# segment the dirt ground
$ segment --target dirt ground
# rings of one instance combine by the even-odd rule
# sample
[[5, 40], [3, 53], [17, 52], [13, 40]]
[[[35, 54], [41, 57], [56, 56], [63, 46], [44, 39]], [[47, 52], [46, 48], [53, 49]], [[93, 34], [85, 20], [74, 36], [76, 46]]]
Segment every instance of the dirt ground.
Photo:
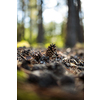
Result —
[[84, 100], [84, 49], [74, 48], [69, 48], [61, 49], [57, 48], [55, 44], [50, 44], [47, 49], [43, 48], [29, 48], [23, 47], [17, 48], [17, 99], [20, 100], [62, 100]]

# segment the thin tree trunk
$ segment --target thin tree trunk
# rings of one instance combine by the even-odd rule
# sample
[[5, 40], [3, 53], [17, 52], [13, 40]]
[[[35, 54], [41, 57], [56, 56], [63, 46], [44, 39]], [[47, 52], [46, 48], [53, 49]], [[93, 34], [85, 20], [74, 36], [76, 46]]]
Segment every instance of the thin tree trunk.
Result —
[[39, 43], [43, 43], [44, 37], [43, 22], [42, 13], [42, 5], [43, 1], [41, 0], [40, 1], [40, 5], [38, 5], [38, 11], [39, 9], [38, 16], [38, 31], [37, 42]]
[[66, 47], [71, 47], [75, 46], [77, 40], [76, 35], [76, 8], [74, 4], [73, 0], [68, 0], [68, 9], [69, 7], [68, 13], [68, 17], [67, 28], [67, 32], [66, 43]]
[[25, 14], [25, 8], [24, 10], [25, 5], [25, 1], [23, 0], [22, 3], [22, 28], [21, 26], [22, 30], [22, 39], [24, 39], [25, 27], [24, 26]]
[[32, 26], [33, 28], [32, 23], [32, 9], [30, 9], [30, 41], [29, 41], [31, 44], [32, 40]]
[[80, 24], [81, 20], [79, 16], [79, 12], [81, 11], [81, 4], [80, 0], [77, 0], [77, 5], [78, 3], [76, 16], [77, 24], [76, 22], [77, 30], [77, 38], [78, 42], [83, 43], [84, 42], [83, 29], [82, 25]]
[[29, 4], [30, 16], [30, 41], [28, 42], [32, 43], [32, 31], [33, 27], [32, 18], [32, 12], [33, 14], [32, 9], [34, 9], [30, 6], [33, 6], [33, 0], [29, 0]]

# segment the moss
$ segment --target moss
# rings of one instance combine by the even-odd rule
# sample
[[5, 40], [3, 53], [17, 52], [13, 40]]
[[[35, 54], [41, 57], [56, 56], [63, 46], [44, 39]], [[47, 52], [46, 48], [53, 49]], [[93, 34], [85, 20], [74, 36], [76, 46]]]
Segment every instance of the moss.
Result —
[[25, 82], [24, 81], [26, 80], [27, 76], [24, 72], [20, 71], [17, 71], [17, 81]]
[[[48, 96], [42, 97], [33, 92], [27, 92], [24, 90], [18, 90], [17, 93], [17, 100], [62, 100], [62, 98], [52, 97], [46, 97]], [[66, 100], [64, 97], [63, 100]]]
[[23, 90], [18, 90], [17, 93], [17, 100], [42, 100], [40, 98], [36, 93], [32, 92], [27, 92]]

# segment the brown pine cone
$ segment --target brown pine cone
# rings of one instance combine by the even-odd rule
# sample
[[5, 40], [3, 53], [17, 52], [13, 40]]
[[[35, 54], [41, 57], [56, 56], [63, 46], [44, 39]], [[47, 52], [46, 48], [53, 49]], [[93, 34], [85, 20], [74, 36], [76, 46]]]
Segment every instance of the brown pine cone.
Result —
[[39, 60], [42, 56], [41, 52], [37, 51], [39, 52], [34, 52], [36, 53], [32, 56], [34, 57], [36, 61], [40, 61]]
[[51, 43], [53, 44], [50, 44], [50, 47], [49, 45], [46, 51], [46, 56], [53, 57], [51, 56], [55, 54], [56, 55], [57, 55], [56, 48], [55, 44]]

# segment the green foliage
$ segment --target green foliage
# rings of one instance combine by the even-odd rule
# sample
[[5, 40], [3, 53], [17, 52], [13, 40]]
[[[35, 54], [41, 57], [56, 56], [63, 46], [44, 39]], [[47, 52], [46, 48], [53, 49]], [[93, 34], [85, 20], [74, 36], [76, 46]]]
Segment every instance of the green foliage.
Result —
[[29, 28], [25, 28], [25, 35], [24, 36], [25, 40], [28, 40], [30, 36], [30, 33]]
[[62, 48], [64, 46], [63, 37], [62, 39], [61, 35], [57, 35], [52, 37], [48, 36], [46, 37], [46, 41], [45, 45], [46, 49], [50, 44], [51, 43], [57, 44], [55, 45], [59, 48]]
[[17, 47], [22, 47], [23, 46], [30, 47], [31, 46], [36, 48], [39, 47], [37, 48], [42, 47], [43, 47], [47, 48], [50, 44], [51, 43], [55, 43], [58, 48], [62, 48], [64, 45], [64, 40], [62, 36], [60, 35], [55, 35], [54, 30], [55, 30], [54, 27], [56, 24], [52, 22], [50, 23], [46, 26], [45, 27], [46, 29], [45, 34], [45, 38], [44, 43], [39, 44], [36, 42], [37, 36], [37, 34], [36, 33], [32, 33], [32, 38], [31, 36], [32, 40], [31, 42], [30, 39], [30, 32], [29, 28], [25, 28], [24, 40], [21, 40], [21, 41], [17, 43]]
[[36, 33], [32, 33], [32, 38], [31, 36], [32, 41], [30, 41], [30, 32], [29, 28], [26, 28], [25, 31], [25, 37], [24, 35], [25, 40], [29, 42], [30, 44], [35, 43], [36, 43], [37, 34]]
[[54, 31], [56, 27], [56, 23], [52, 22], [51, 22], [47, 24], [44, 24], [45, 30], [45, 34], [46, 32], [45, 36], [53, 36], [55, 32], [56, 31]]
[[25, 38], [23, 36], [24, 34], [24, 25], [22, 23], [20, 24], [21, 23], [17, 23], [17, 41], [20, 41]]

